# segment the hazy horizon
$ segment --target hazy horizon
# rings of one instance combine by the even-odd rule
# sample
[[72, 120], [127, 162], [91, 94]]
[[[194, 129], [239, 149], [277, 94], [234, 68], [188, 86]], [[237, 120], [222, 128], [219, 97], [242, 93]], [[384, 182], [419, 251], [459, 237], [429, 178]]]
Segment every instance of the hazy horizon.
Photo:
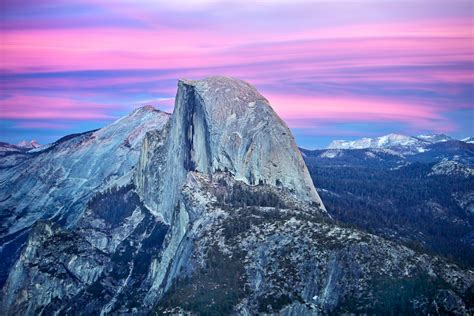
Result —
[[[338, 138], [319, 136], [310, 137], [305, 142], [304, 138], [295, 137], [297, 145], [302, 148], [307, 149], [325, 149], [329, 146], [332, 141], [340, 140], [349, 141], [357, 140], [366, 137], [370, 138], [374, 138], [391, 134], [399, 134], [407, 136], [421, 136], [419, 135], [411, 135], [400, 133], [388, 133], [384, 134], [377, 134], [361, 136], [352, 136], [345, 138]], [[114, 122], [112, 121], [102, 126], [98, 126], [94, 128], [87, 130], [78, 130], [73, 133], [55, 136], [51, 136], [48, 141], [42, 142], [35, 138], [28, 138], [20, 139], [14, 142], [10, 142], [0, 139], [0, 142], [4, 142], [9, 143], [15, 145], [19, 143], [24, 141], [28, 142], [35, 141], [39, 143], [39, 145], [44, 145], [52, 143], [58, 140], [63, 137], [71, 134], [87, 132], [93, 130], [99, 129], [106, 126], [108, 124]], [[446, 135], [454, 138], [460, 140], [468, 137], [472, 137], [471, 135], [467, 135], [464, 137], [453, 137], [452, 135], [446, 134]], [[154, 106], [155, 109], [166, 112], [172, 115], [172, 112], [161, 109], [158, 107]], [[129, 110], [131, 112], [139, 107]], [[118, 117], [115, 119], [119, 119], [122, 117]], [[436, 133], [428, 133], [431, 134], [436, 134]], [[293, 134], [295, 132], [292, 130]], [[440, 134], [444, 133], [437, 133]]]

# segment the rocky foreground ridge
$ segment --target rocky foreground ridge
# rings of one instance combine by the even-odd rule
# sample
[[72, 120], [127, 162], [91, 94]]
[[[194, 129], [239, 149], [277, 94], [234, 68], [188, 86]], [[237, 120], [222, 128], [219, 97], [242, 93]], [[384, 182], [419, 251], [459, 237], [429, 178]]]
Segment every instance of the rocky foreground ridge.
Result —
[[[266, 99], [244, 81], [224, 77], [214, 77], [196, 81], [181, 80], [178, 85], [175, 109], [170, 118], [163, 113], [140, 115], [138, 120], [127, 118], [112, 124], [136, 127], [122, 134], [136, 137], [121, 139], [105, 132], [111, 127], [75, 136], [31, 157], [1, 174], [3, 181], [16, 190], [3, 188], [2, 217], [7, 219], [3, 228], [2, 251], [22, 234], [29, 235], [19, 257], [9, 252], [15, 260], [2, 291], [1, 312], [5, 314], [110, 314], [125, 313], [148, 314], [172, 314], [184, 312], [207, 314], [252, 314], [306, 315], [348, 312], [384, 313], [391, 310], [401, 313], [464, 314], [472, 309], [474, 273], [438, 258], [423, 254], [378, 237], [339, 224], [329, 217], [312, 183], [309, 173], [288, 127], [275, 113]], [[94, 146], [71, 159], [57, 160], [61, 152], [71, 154], [84, 144], [95, 141], [100, 135], [110, 135], [105, 141], [115, 144], [90, 158]], [[53, 157], [62, 183], [51, 177], [37, 179], [27, 171], [31, 163], [51, 165]], [[83, 168], [97, 167], [83, 174], [80, 181], [73, 177], [81, 161]], [[28, 189], [28, 204], [14, 192]], [[142, 109], [135, 113], [156, 113], [149, 109]], [[20, 249], [23, 242], [17, 241], [15, 249]], [[23, 176], [9, 180], [15, 173]], [[109, 166], [116, 159], [120, 165]]]

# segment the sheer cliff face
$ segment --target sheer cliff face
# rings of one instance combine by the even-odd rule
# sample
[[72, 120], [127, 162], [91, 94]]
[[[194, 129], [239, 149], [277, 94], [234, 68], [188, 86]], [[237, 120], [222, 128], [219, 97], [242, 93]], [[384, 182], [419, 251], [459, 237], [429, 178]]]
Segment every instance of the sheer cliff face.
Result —
[[[147, 203], [168, 222], [172, 215], [171, 210], [176, 201], [177, 195], [188, 171], [197, 171], [208, 175], [220, 171], [229, 171], [236, 179], [251, 185], [264, 184], [285, 188], [302, 200], [322, 205], [290, 130], [272, 109], [269, 103], [255, 88], [240, 80], [223, 77], [212, 77], [207, 79], [195, 81], [183, 80], [179, 81], [175, 109], [167, 130], [168, 135], [166, 141], [154, 140], [152, 136], [145, 143], [140, 162], [137, 184]], [[158, 151], [155, 145], [152, 149], [147, 145], [154, 142], [161, 145]], [[153, 180], [145, 179], [145, 174], [155, 176]], [[157, 190], [162, 193], [156, 195]]]

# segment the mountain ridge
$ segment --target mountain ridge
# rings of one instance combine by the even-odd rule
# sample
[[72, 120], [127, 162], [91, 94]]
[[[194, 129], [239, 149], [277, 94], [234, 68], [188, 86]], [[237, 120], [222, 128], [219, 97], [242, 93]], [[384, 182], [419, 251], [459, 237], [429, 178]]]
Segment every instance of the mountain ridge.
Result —
[[394, 149], [404, 154], [412, 154], [424, 152], [429, 145], [448, 141], [459, 141], [468, 142], [470, 138], [466, 138], [463, 140], [457, 140], [445, 134], [427, 134], [415, 136], [410, 136], [394, 133], [372, 138], [366, 137], [352, 141], [340, 140], [334, 140], [324, 149], [370, 149], [368, 148], [377, 149]]
[[[58, 221], [63, 221], [65, 226], [73, 225], [82, 212], [84, 207], [94, 190], [107, 183], [120, 183], [129, 178], [138, 160], [141, 142], [148, 130], [161, 128], [170, 115], [149, 111], [127, 115], [101, 129], [66, 136], [53, 143], [38, 148], [33, 152], [21, 153], [21, 159], [16, 160], [14, 165], [0, 170], [0, 179], [2, 186], [0, 193], [2, 222], [0, 228], [0, 241], [10, 246], [1, 248], [0, 252], [6, 257], [4, 268], [15, 259], [32, 224], [39, 219], [54, 218]], [[2, 270], [1, 280], [3, 284], [5, 277]]]
[[23, 148], [28, 150], [31, 149], [37, 148], [41, 146], [36, 140], [33, 140], [29, 141], [23, 140], [16, 144], [17, 147]]

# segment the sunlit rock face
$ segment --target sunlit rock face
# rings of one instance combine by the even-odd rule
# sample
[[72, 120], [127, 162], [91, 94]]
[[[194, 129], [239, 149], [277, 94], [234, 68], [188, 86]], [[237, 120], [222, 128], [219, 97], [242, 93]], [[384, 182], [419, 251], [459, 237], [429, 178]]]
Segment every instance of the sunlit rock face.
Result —
[[3, 225], [1, 235], [10, 234], [29, 226], [38, 219], [55, 217], [60, 218], [67, 224], [73, 224], [78, 215], [82, 212], [90, 194], [100, 186], [130, 181], [121, 178], [125, 176], [129, 178], [137, 163], [145, 134], [152, 129], [161, 129], [169, 119], [169, 114], [158, 111], [150, 107], [144, 107], [136, 110], [130, 114], [103, 128], [95, 131], [66, 137], [38, 152], [32, 153], [29, 159], [21, 164], [0, 172], [0, 180], [2, 184], [0, 191], [2, 209], [14, 210], [14, 215], [25, 213], [20, 220]]
[[[168, 222], [172, 215], [171, 211], [188, 171], [196, 171], [207, 174], [223, 171], [230, 172], [236, 179], [251, 185], [266, 184], [286, 188], [300, 199], [322, 205], [294, 139], [286, 124], [275, 113], [268, 102], [254, 87], [240, 80], [224, 77], [213, 77], [202, 80], [179, 80], [175, 108], [167, 130], [168, 136], [157, 135], [145, 141], [145, 147], [152, 143], [161, 145], [159, 149], [154, 146], [150, 149], [146, 148], [142, 153], [139, 169], [143, 173], [137, 175], [137, 186], [142, 192], [146, 203]], [[144, 180], [144, 175], [154, 174], [155, 179]]]

